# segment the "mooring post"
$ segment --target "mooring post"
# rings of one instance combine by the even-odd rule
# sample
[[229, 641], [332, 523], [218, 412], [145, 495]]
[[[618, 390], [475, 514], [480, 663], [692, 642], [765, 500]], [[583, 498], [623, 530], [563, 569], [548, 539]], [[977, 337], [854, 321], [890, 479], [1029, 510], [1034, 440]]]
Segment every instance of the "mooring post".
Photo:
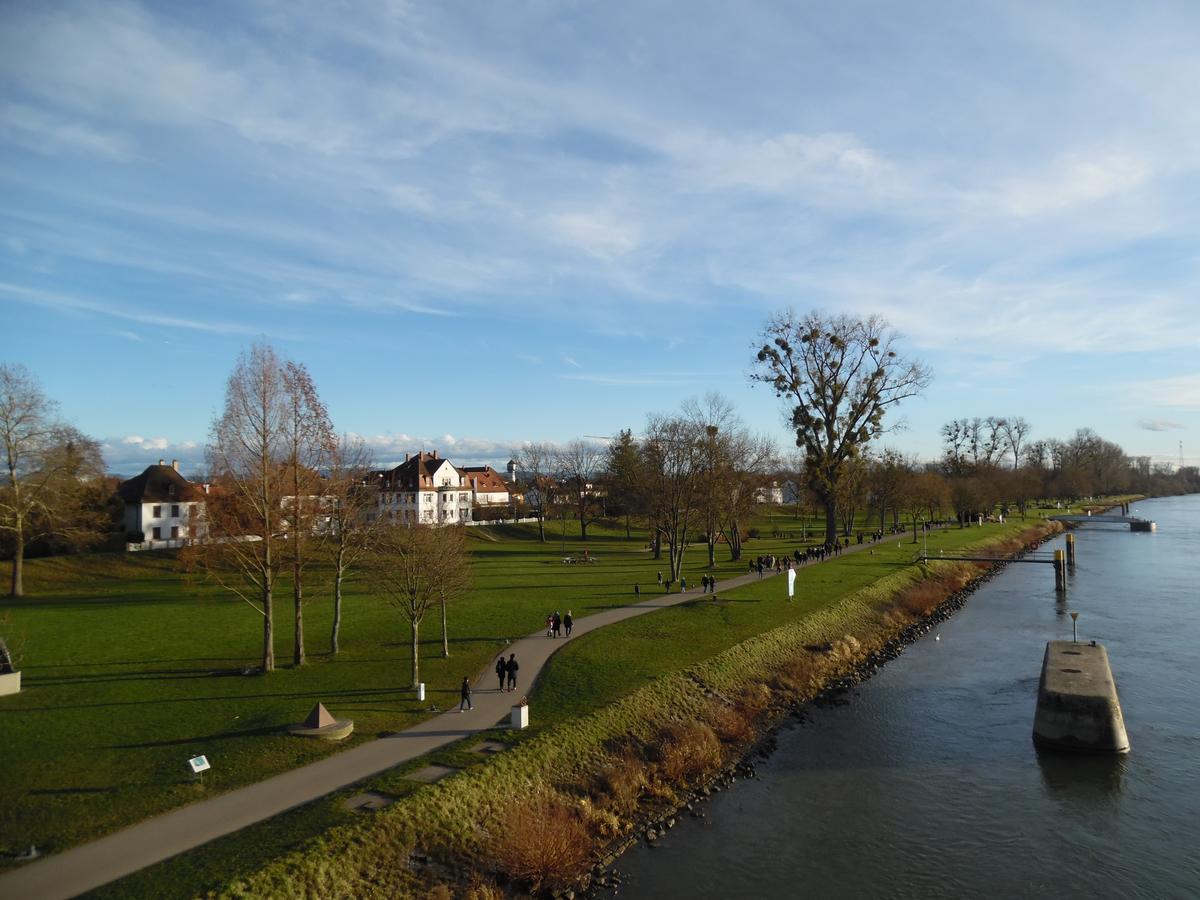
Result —
[[1067, 587], [1066, 556], [1065, 551], [1061, 550], [1054, 550], [1054, 557], [1055, 588], [1057, 592], [1066, 593]]
[[1073, 570], [1076, 564], [1076, 558], [1075, 535], [1069, 532], [1065, 537], [1066, 543], [1066, 561], [1068, 566]]

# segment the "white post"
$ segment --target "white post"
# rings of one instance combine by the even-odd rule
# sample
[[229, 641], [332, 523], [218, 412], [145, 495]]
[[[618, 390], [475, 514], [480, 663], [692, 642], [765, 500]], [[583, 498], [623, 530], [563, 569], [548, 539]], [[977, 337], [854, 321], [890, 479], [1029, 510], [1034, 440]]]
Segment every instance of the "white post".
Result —
[[522, 705], [511, 707], [511, 727], [516, 730], [527, 728], [529, 725], [529, 709], [528, 705]]
[[417, 684], [417, 701], [425, 701], [425, 683], [422, 682]]

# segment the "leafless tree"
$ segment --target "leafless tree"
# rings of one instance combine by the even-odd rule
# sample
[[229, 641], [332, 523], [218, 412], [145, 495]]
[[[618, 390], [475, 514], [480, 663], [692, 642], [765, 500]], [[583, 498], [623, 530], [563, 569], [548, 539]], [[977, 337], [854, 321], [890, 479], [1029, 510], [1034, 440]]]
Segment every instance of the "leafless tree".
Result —
[[333, 444], [329, 464], [329, 475], [327, 485], [327, 513], [329, 517], [326, 548], [333, 572], [333, 615], [331, 633], [331, 654], [339, 653], [339, 634], [342, 617], [343, 585], [361, 559], [370, 551], [375, 533], [384, 517], [375, 514], [378, 486], [370, 480], [372, 461], [371, 451], [360, 438], [344, 435]]
[[525, 496], [525, 502], [538, 521], [539, 541], [546, 543], [545, 522], [548, 512], [555, 503], [558, 492], [558, 485], [554, 477], [555, 451], [551, 445], [543, 443], [532, 443], [524, 446], [517, 456], [518, 470]]
[[886, 511], [890, 508], [893, 512], [893, 524], [897, 523], [899, 511], [903, 503], [904, 493], [912, 474], [912, 468], [908, 459], [898, 450], [888, 448], [869, 461], [868, 469], [868, 486], [879, 516], [879, 530], [884, 531]]
[[53, 536], [71, 543], [85, 544], [96, 538], [104, 522], [83, 504], [86, 485], [102, 477], [103, 465], [98, 443], [57, 419], [57, 403], [46, 397], [35, 377], [23, 365], [0, 365], [0, 440], [3, 444], [5, 466], [0, 487], [0, 531], [12, 541], [11, 597], [24, 595], [23, 564], [26, 550], [33, 541]]
[[1013, 455], [1013, 470], [1019, 469], [1021, 457], [1021, 449], [1026, 438], [1032, 430], [1031, 425], [1022, 417], [1006, 417], [1001, 420], [1003, 438]]
[[708, 435], [703, 427], [686, 415], [671, 416], [653, 415], [649, 418], [640, 456], [644, 462], [641, 467], [642, 489], [649, 502], [651, 523], [667, 546], [671, 580], [677, 580], [680, 576], [689, 532], [695, 523], [701, 483], [705, 470], [704, 442]]
[[701, 401], [688, 401], [684, 406], [684, 415], [692, 421], [700, 442], [701, 462], [698, 496], [698, 511], [706, 536], [709, 568], [714, 566], [718, 536], [725, 537], [732, 561], [740, 560], [742, 551], [741, 525], [751, 516], [759, 501], [759, 493], [765, 484], [766, 473], [773, 460], [774, 450], [769, 441], [748, 431], [729, 401], [717, 394], [709, 394]]
[[572, 440], [554, 454], [554, 469], [557, 473], [564, 495], [568, 495], [579, 519], [582, 540], [587, 541], [587, 525], [596, 518], [601, 499], [597, 490], [597, 483], [604, 468], [605, 450], [596, 444], [581, 440]]
[[312, 542], [326, 539], [328, 535], [326, 487], [320, 471], [328, 460], [334, 440], [329, 416], [306, 366], [288, 360], [281, 369], [286, 413], [283, 421], [289, 496], [284, 499], [285, 515], [283, 523], [287, 531], [287, 548], [292, 578], [294, 609], [294, 666], [303, 665], [306, 657], [303, 626], [304, 570], [310, 559]]
[[223, 410], [213, 423], [206, 457], [215, 479], [207, 504], [208, 539], [195, 543], [184, 552], [188, 567], [202, 570], [258, 612], [263, 622], [262, 669], [269, 672], [275, 668], [273, 594], [286, 553], [282, 533], [283, 499], [289, 491], [287, 423], [289, 408], [281, 363], [271, 345], [258, 342], [242, 354], [228, 380]]
[[752, 380], [768, 384], [788, 404], [789, 420], [798, 444], [805, 452], [808, 483], [825, 506], [827, 542], [837, 539], [837, 492], [849, 462], [871, 441], [887, 432], [883, 419], [890, 408], [905, 399], [919, 394], [930, 381], [930, 373], [921, 363], [904, 359], [898, 352], [898, 336], [878, 317], [827, 316], [813, 311], [801, 317], [790, 311], [775, 315], [766, 325]]
[[371, 553], [365, 562], [366, 577], [372, 589], [398, 610], [410, 627], [411, 641], [411, 684], [415, 687], [420, 681], [419, 656], [419, 628], [426, 614], [437, 604], [445, 605], [465, 593], [469, 585], [469, 562], [462, 528], [458, 526], [399, 525], [385, 524], [378, 529]]

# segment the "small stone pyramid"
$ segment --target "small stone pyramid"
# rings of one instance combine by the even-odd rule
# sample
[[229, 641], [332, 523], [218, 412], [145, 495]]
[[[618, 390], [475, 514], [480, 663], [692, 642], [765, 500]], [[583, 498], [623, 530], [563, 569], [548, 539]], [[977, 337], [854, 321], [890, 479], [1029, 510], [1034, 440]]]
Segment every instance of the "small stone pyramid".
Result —
[[333, 725], [336, 721], [322, 703], [318, 702], [310, 712], [303, 724], [305, 728], [322, 728]]

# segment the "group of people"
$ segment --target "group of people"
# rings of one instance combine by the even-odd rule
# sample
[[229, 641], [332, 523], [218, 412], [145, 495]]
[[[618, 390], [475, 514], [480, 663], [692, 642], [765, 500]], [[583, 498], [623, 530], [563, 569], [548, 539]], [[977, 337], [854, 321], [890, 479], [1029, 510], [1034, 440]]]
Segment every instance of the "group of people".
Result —
[[[515, 690], [517, 674], [519, 666], [514, 654], [510, 654], [506, 660], [502, 653], [496, 662], [495, 669], [498, 679], [498, 692], [511, 692]], [[466, 710], [473, 710], [472, 690], [469, 678], [464, 676], [460, 689], [460, 713]]]
[[564, 630], [566, 637], [570, 637], [573, 627], [573, 615], [569, 609], [564, 617], [557, 611], [547, 616], [546, 623], [547, 637], [558, 638]]

